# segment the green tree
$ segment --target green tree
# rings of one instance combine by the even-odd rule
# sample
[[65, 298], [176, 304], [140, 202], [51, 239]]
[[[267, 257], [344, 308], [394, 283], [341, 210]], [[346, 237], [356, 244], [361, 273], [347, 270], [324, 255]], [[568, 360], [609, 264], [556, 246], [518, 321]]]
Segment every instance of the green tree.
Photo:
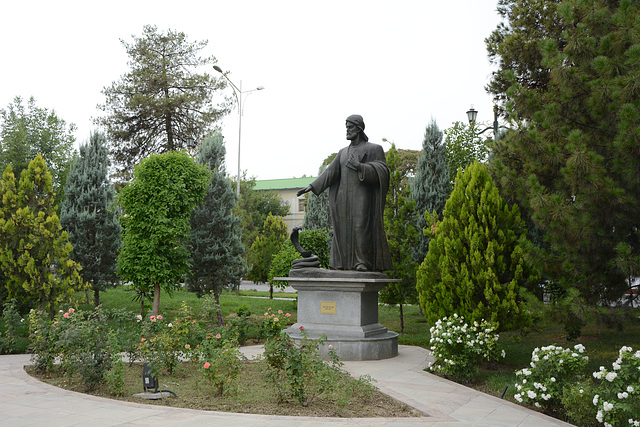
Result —
[[222, 289], [239, 285], [246, 270], [246, 265], [243, 258], [244, 248], [241, 237], [240, 218], [232, 212], [236, 201], [236, 196], [226, 175], [224, 160], [226, 152], [222, 135], [218, 133], [206, 138], [200, 146], [196, 160], [200, 164], [212, 170], [211, 180], [204, 200], [191, 214], [191, 238], [190, 242], [192, 267], [187, 283], [189, 290], [202, 294], [213, 293], [216, 305], [219, 327], [224, 325], [220, 304], [219, 296]]
[[255, 178], [246, 179], [246, 173], [241, 182], [241, 197], [236, 205], [235, 212], [241, 219], [242, 237], [242, 241], [245, 248], [250, 248], [258, 236], [263, 231], [263, 226], [268, 215], [283, 217], [289, 213], [289, 207], [283, 204], [276, 191], [258, 191], [253, 189], [255, 186]]
[[86, 288], [79, 274], [80, 266], [70, 258], [72, 247], [68, 240], [67, 233], [62, 229], [55, 209], [51, 175], [48, 171], [43, 156], [37, 155], [22, 172], [17, 190], [14, 174], [10, 165], [5, 169], [0, 186], [2, 205], [0, 212], [0, 263], [7, 280], [8, 298], [26, 298], [41, 310], [48, 310], [52, 318], [59, 303], [70, 300], [76, 291]]
[[[249, 258], [250, 270], [248, 276], [249, 280], [257, 282], [267, 282], [270, 269], [273, 258], [280, 250], [287, 237], [287, 229], [286, 225], [281, 217], [273, 216], [270, 212], [264, 222], [262, 233], [261, 232], [251, 246], [249, 253]], [[270, 287], [270, 298], [272, 298], [273, 290], [273, 284]]]
[[384, 216], [384, 225], [392, 261], [393, 270], [387, 272], [388, 276], [402, 282], [389, 284], [380, 294], [380, 301], [387, 304], [398, 304], [400, 319], [400, 332], [404, 333], [404, 324], [403, 305], [416, 302], [416, 275], [417, 263], [412, 260], [411, 249], [418, 244], [418, 232], [415, 226], [416, 222], [416, 202], [412, 200], [409, 186], [406, 179], [407, 169], [402, 167], [402, 159], [393, 143], [387, 154], [386, 159], [390, 174], [388, 191], [386, 197]]
[[433, 118], [426, 128], [421, 152], [418, 161], [414, 179], [411, 182], [411, 198], [415, 201], [417, 213], [416, 217], [417, 221], [416, 226], [419, 238], [417, 245], [412, 250], [412, 260], [418, 264], [422, 262], [427, 252], [430, 239], [424, 234], [423, 230], [431, 225], [426, 222], [425, 213], [436, 213], [437, 219], [441, 219], [445, 204], [451, 191], [450, 176], [446, 160], [445, 149], [443, 143], [443, 133], [439, 128], [436, 122]]
[[186, 152], [174, 152], [152, 155], [142, 161], [135, 167], [133, 181], [124, 186], [117, 197], [118, 202], [123, 210], [121, 221], [123, 228], [123, 246], [117, 261], [117, 273], [125, 281], [131, 281], [140, 293], [153, 293], [153, 314], [158, 315], [161, 287], [170, 293], [189, 271], [189, 252], [185, 245], [189, 239], [191, 213], [196, 206], [202, 202], [210, 182], [210, 172], [206, 167], [196, 164]]
[[458, 169], [463, 170], [469, 165], [476, 161], [483, 163], [487, 161], [489, 153], [489, 146], [490, 138], [478, 135], [478, 129], [475, 122], [467, 125], [462, 122], [456, 122], [449, 128], [444, 130], [445, 138], [445, 148], [447, 164], [450, 174], [450, 182], [454, 183]]
[[208, 45], [207, 41], [189, 42], [185, 33], [169, 30], [163, 34], [154, 26], [146, 25], [141, 38], [134, 36], [131, 44], [121, 40], [129, 57], [130, 71], [119, 80], [104, 88], [105, 102], [97, 107], [107, 114], [95, 120], [106, 128], [111, 145], [110, 150], [119, 173], [126, 179], [135, 164], [152, 153], [162, 153], [187, 148], [187, 138], [198, 140], [212, 131], [216, 121], [229, 112], [230, 101], [225, 99], [216, 105], [214, 93], [226, 87], [226, 81], [198, 71], [204, 67], [213, 65], [216, 61], [215, 56], [201, 57], [200, 52]]
[[524, 258], [523, 246], [527, 244], [525, 227], [516, 205], [511, 207], [501, 198], [484, 165], [477, 162], [458, 172], [455, 186], [446, 204], [443, 220], [437, 223], [427, 254], [417, 273], [417, 286], [420, 302], [428, 322], [434, 322], [443, 317], [456, 313], [471, 321], [484, 319], [497, 324], [503, 330], [526, 326], [531, 320], [523, 298], [527, 289], [532, 289], [539, 277]]
[[79, 156], [74, 160], [65, 185], [65, 199], [61, 207], [60, 223], [68, 233], [70, 241], [74, 248], [71, 257], [82, 266], [81, 277], [90, 284], [94, 292], [94, 303], [96, 307], [100, 305], [100, 291], [104, 291], [109, 286], [117, 283], [116, 268], [116, 259], [121, 246], [119, 215], [113, 204], [115, 192], [108, 179], [108, 167], [109, 163], [105, 135], [97, 132], [91, 135], [88, 143], [80, 147]]
[[6, 109], [0, 109], [1, 126], [0, 135], [0, 167], [3, 171], [10, 163], [15, 176], [20, 176], [21, 172], [28, 167], [29, 162], [39, 154], [43, 156], [49, 172], [52, 176], [52, 187], [55, 194], [54, 205], [59, 207], [64, 197], [63, 189], [70, 166], [73, 160], [75, 138], [73, 134], [77, 127], [73, 124], [68, 125], [65, 121], [59, 118], [53, 110], [37, 107], [35, 99], [31, 97], [25, 107], [21, 97], [16, 97]]
[[619, 299], [627, 286], [625, 267], [616, 261], [621, 243], [632, 250], [626, 255], [632, 259], [640, 254], [640, 237], [637, 232], [637, 219], [640, 215], [640, 153], [637, 148], [640, 144], [640, 93], [637, 82], [640, 69], [640, 45], [636, 36], [640, 17], [640, 8], [637, 2], [626, 0], [614, 2], [600, 0], [588, 2], [575, 0], [540, 2], [520, 1], [500, 1], [499, 12], [508, 21], [499, 26], [486, 41], [490, 57], [498, 66], [489, 88], [497, 99], [509, 99], [503, 106], [508, 117], [519, 125], [518, 131], [509, 133], [505, 139], [498, 142], [492, 162], [492, 173], [505, 198], [516, 201], [542, 231], [545, 243], [534, 248], [530, 256], [538, 260], [548, 278], [565, 288], [576, 287], [590, 304]]

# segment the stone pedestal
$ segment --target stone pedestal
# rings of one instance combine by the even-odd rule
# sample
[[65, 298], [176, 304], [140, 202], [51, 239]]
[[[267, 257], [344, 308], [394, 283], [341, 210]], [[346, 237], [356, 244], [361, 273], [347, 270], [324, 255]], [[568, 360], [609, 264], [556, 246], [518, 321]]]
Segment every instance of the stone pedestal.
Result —
[[396, 281], [381, 273], [366, 273], [325, 270], [316, 268], [305, 268], [291, 271], [289, 277], [281, 277], [275, 279], [288, 281], [290, 286], [298, 291], [297, 323], [284, 331], [298, 342], [302, 337], [301, 326], [311, 338], [317, 338], [324, 334], [327, 338], [320, 350], [322, 356], [326, 355], [330, 344], [342, 360], [374, 360], [390, 358], [398, 354], [397, 333], [389, 331], [378, 322], [378, 292], [388, 284]]

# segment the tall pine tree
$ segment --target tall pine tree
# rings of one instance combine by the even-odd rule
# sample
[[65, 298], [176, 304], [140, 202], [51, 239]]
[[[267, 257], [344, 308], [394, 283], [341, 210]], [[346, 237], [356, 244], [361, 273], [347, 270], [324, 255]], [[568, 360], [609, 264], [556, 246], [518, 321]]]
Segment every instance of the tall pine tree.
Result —
[[236, 196], [226, 175], [224, 160], [226, 152], [222, 135], [218, 133], [205, 139], [200, 146], [196, 161], [212, 171], [211, 182], [203, 202], [191, 214], [191, 237], [190, 241], [191, 257], [191, 272], [187, 283], [189, 290], [202, 294], [212, 293], [216, 302], [218, 322], [220, 326], [224, 326], [219, 298], [222, 289], [239, 285], [242, 277], [246, 271], [246, 265], [243, 258], [242, 230], [240, 226], [240, 219], [233, 211], [236, 200]]
[[504, 197], [518, 202], [543, 232], [545, 241], [533, 254], [551, 280], [565, 287], [577, 287], [583, 297], [594, 304], [618, 299], [628, 286], [619, 247], [631, 248], [627, 255], [633, 257], [640, 255], [640, 237], [637, 230], [640, 213], [640, 98], [638, 79], [640, 72], [640, 43], [637, 35], [640, 6], [636, 1], [572, 0], [545, 2], [526, 0], [502, 1], [498, 10], [508, 22], [500, 25], [486, 41], [490, 57], [498, 66], [489, 88], [498, 100], [508, 99], [504, 106], [509, 117], [520, 125], [518, 132], [511, 132], [499, 143], [492, 159], [492, 173]]
[[68, 240], [67, 233], [61, 228], [54, 201], [55, 195], [52, 188], [52, 176], [48, 171], [42, 156], [38, 155], [21, 174], [17, 189], [14, 175], [10, 165], [5, 169], [0, 186], [0, 194], [2, 198], [2, 206], [0, 210], [0, 264], [6, 278], [9, 297], [25, 297], [39, 309], [49, 311], [52, 318], [59, 303], [70, 300], [76, 291], [84, 289], [85, 285], [79, 274], [80, 266], [70, 258], [72, 247]]
[[425, 213], [433, 214], [435, 212], [440, 219], [447, 199], [451, 191], [449, 172], [447, 165], [443, 140], [443, 133], [439, 128], [436, 122], [433, 118], [426, 128], [421, 154], [418, 159], [418, 164], [414, 179], [411, 183], [411, 189], [412, 199], [416, 202], [417, 218], [416, 228], [419, 234], [418, 243], [412, 251], [412, 260], [418, 264], [422, 262], [427, 252], [430, 238], [424, 234], [423, 230], [431, 225], [426, 223]]
[[117, 278], [115, 271], [117, 256], [121, 246], [121, 229], [117, 211], [112, 203], [116, 193], [108, 180], [108, 155], [105, 134], [92, 132], [88, 144], [80, 146], [80, 155], [73, 161], [65, 186], [65, 199], [61, 208], [61, 224], [68, 233], [70, 241], [74, 248], [72, 258], [82, 266], [81, 277], [90, 284], [94, 292], [94, 303], [96, 307], [100, 304], [100, 291], [104, 291], [109, 285], [115, 285]]

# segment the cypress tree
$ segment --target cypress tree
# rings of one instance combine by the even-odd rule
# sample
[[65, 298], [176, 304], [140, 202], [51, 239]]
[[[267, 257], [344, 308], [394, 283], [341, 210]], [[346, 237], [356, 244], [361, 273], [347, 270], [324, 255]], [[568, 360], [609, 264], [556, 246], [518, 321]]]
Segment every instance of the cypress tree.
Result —
[[421, 263], [427, 252], [430, 238], [423, 233], [424, 229], [430, 227], [425, 218], [425, 213], [436, 214], [440, 219], [451, 190], [449, 171], [446, 160], [442, 133], [433, 119], [426, 128], [421, 154], [418, 159], [417, 169], [411, 185], [412, 199], [416, 202], [417, 218], [416, 228], [419, 234], [418, 245], [412, 250], [412, 257], [415, 263]]
[[240, 226], [240, 218], [232, 212], [236, 202], [236, 196], [226, 175], [224, 160], [226, 152], [222, 135], [216, 134], [205, 139], [200, 146], [196, 161], [212, 171], [211, 182], [203, 202], [192, 212], [190, 246], [192, 267], [187, 283], [189, 290], [199, 294], [213, 293], [218, 311], [218, 322], [220, 326], [224, 325], [220, 307], [219, 296], [222, 289], [238, 286], [246, 270], [246, 266], [243, 257], [242, 230]]
[[0, 195], [3, 203], [0, 212], [0, 263], [7, 280], [8, 297], [26, 297], [41, 310], [48, 310], [52, 318], [59, 303], [70, 300], [76, 291], [84, 289], [85, 286], [79, 274], [80, 266], [69, 257], [73, 249], [66, 232], [62, 230], [54, 201], [55, 195], [52, 188], [52, 177], [47, 168], [42, 156], [38, 154], [21, 173], [19, 184], [16, 190], [15, 176], [10, 165], [5, 169], [0, 187]]
[[116, 193], [108, 180], [108, 156], [106, 138], [101, 132], [91, 133], [88, 143], [79, 148], [80, 155], [74, 160], [65, 185], [65, 199], [62, 205], [60, 223], [69, 234], [69, 240], [74, 248], [72, 258], [82, 266], [81, 276], [94, 290], [94, 303], [96, 307], [100, 304], [100, 292], [117, 282], [116, 269], [117, 256], [121, 246], [120, 234], [121, 230], [117, 212], [112, 203]]
[[501, 198], [484, 165], [476, 162], [457, 174], [455, 186], [446, 204], [442, 221], [437, 222], [427, 254], [417, 273], [417, 286], [420, 302], [428, 322], [432, 322], [455, 313], [473, 321], [483, 319], [498, 323], [502, 330], [516, 328], [527, 325], [530, 321], [530, 315], [524, 306], [523, 295], [527, 287], [531, 287], [539, 279], [535, 272], [524, 259], [523, 245], [527, 244], [525, 227], [516, 205], [511, 207]]

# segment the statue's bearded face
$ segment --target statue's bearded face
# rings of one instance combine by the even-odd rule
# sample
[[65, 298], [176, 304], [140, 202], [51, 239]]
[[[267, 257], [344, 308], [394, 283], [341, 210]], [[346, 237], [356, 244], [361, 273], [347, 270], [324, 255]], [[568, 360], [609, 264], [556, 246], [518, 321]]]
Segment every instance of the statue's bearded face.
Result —
[[346, 125], [346, 139], [351, 141], [357, 138], [359, 131], [358, 127], [351, 123], [347, 122]]

